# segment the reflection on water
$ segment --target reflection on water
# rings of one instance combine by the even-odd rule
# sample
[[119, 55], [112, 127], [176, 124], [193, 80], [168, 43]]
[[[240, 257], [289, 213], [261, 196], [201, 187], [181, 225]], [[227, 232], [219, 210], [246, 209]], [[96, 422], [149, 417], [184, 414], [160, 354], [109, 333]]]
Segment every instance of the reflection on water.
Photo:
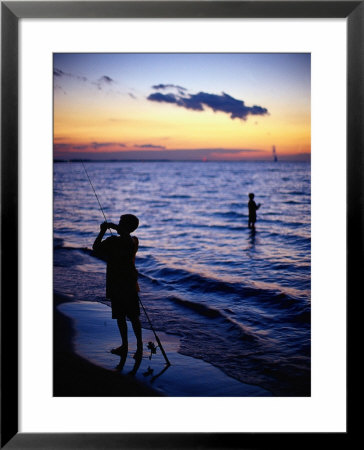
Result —
[[[109, 221], [117, 222], [121, 213], [137, 214], [141, 222], [136, 234], [141, 242], [137, 260], [142, 290], [153, 323], [161, 330], [181, 335], [183, 352], [216, 364], [231, 375], [249, 382], [258, 382], [278, 393], [300, 393], [308, 391], [310, 367], [310, 269], [311, 265], [310, 194], [310, 164], [306, 163], [151, 162], [135, 163], [131, 162], [111, 163], [84, 163]], [[54, 164], [54, 236], [63, 240], [62, 246], [91, 247], [103, 218], [81, 164]], [[75, 290], [85, 283], [84, 291], [90, 298], [97, 290], [97, 299], [104, 295], [103, 262], [89, 260], [75, 268]], [[248, 229], [248, 192], [254, 192], [256, 202], [263, 204], [257, 212], [256, 230]], [[64, 265], [68, 255], [63, 251], [63, 261], [58, 263]]]

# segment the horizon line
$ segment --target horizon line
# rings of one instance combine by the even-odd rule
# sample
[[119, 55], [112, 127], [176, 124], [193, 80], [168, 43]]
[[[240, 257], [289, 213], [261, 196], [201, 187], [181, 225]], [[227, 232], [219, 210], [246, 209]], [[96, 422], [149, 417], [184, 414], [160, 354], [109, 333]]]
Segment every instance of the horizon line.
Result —
[[[206, 163], [227, 162], [231, 163], [242, 162], [272, 162], [276, 163], [283, 162], [310, 162], [310, 158], [302, 159], [287, 158], [282, 158], [275, 161], [272, 159], [238, 159], [234, 160], [222, 159], [182, 159], [109, 159], [95, 159], [85, 158], [87, 159], [79, 158], [59, 158], [57, 157], [52, 159], [54, 163], [69, 162], [91, 162], [95, 163], [102, 162], [163, 162], [195, 162]], [[311, 154], [303, 154], [309, 156]]]

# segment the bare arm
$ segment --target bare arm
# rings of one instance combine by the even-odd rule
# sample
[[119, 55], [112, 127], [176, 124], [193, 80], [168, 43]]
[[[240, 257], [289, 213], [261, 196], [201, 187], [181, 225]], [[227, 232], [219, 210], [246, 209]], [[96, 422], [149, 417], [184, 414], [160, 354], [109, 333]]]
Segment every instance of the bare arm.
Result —
[[93, 246], [93, 250], [98, 250], [98, 248], [99, 248], [105, 233], [107, 229], [116, 229], [117, 227], [115, 224], [106, 222], [103, 222], [100, 226], [100, 231], [94, 242]]

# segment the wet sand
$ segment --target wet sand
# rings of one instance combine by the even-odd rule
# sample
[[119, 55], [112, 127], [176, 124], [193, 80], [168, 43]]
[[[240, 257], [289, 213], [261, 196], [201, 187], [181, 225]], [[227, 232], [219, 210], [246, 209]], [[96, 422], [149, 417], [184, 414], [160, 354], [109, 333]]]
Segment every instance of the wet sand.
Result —
[[143, 330], [144, 351], [142, 360], [136, 361], [133, 356], [137, 345], [129, 323], [129, 352], [122, 357], [110, 353], [110, 349], [120, 345], [120, 338], [116, 323], [111, 317], [110, 307], [97, 302], [81, 301], [70, 301], [65, 297], [55, 296], [55, 317], [54, 339], [55, 351], [54, 396], [172, 396], [176, 397], [239, 396], [271, 396], [269, 392], [259, 387], [242, 383], [226, 375], [219, 369], [201, 360], [179, 354], [179, 337], [157, 332], [171, 365], [167, 366], [159, 347], [154, 355], [147, 347], [149, 341], [157, 343], [151, 330]]
[[66, 302], [70, 302], [70, 298], [54, 294], [54, 315], [53, 319], [54, 327], [54, 356], [53, 395], [64, 397], [104, 397], [115, 396], [132, 397], [141, 396], [145, 397], [154, 396], [161, 396], [162, 394], [139, 382], [133, 378], [111, 371], [94, 364], [78, 355], [74, 349], [74, 343], [76, 332], [73, 321], [59, 311], [58, 306]]

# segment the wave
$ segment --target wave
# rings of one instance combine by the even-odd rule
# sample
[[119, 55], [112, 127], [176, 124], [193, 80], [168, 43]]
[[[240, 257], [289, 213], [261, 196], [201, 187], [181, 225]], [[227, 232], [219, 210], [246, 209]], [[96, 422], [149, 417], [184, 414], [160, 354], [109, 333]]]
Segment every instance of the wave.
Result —
[[54, 238], [53, 241], [53, 245], [54, 249], [59, 249], [64, 247], [64, 240], [60, 238]]
[[255, 287], [241, 283], [227, 282], [187, 271], [183, 269], [179, 269], [165, 267], [158, 269], [149, 271], [149, 273], [140, 273], [141, 276], [148, 279], [153, 283], [167, 288], [172, 287], [177, 288], [182, 286], [184, 288], [194, 292], [206, 294], [224, 294], [231, 295], [230, 300], [241, 303], [243, 301], [252, 301], [259, 304], [265, 303], [280, 309], [284, 308], [288, 309], [297, 307], [297, 303], [300, 303], [301, 299], [285, 292], [277, 291], [267, 288]]
[[258, 336], [255, 335], [253, 331], [249, 329], [235, 320], [230, 318], [221, 311], [216, 308], [203, 304], [194, 302], [174, 296], [169, 296], [168, 300], [178, 305], [188, 309], [205, 317], [211, 319], [219, 319], [223, 322], [229, 325], [229, 331], [237, 331], [240, 335], [241, 339], [253, 341], [258, 340]]
[[309, 308], [306, 308], [306, 309], [298, 313], [293, 315], [293, 314], [289, 317], [287, 318], [290, 322], [302, 324], [310, 324], [311, 322], [311, 312]]
[[214, 216], [232, 218], [247, 218], [248, 216], [248, 214], [235, 212], [236, 211], [227, 211], [223, 212], [213, 212], [212, 215]]
[[[139, 267], [143, 267], [139, 272], [139, 277], [145, 280], [152, 285], [161, 287], [169, 291], [181, 289], [190, 291], [196, 294], [214, 294], [214, 304], [227, 295], [231, 304], [240, 304], [260, 306], [265, 305], [270, 309], [273, 308], [280, 311], [285, 309], [286, 319], [292, 313], [291, 321], [304, 322], [309, 321], [309, 314], [298, 315], [302, 313], [303, 308], [302, 298], [293, 294], [292, 292], [288, 293], [280, 290], [275, 290], [270, 287], [256, 286], [242, 282], [229, 282], [206, 276], [183, 269], [161, 266], [152, 255], [145, 257], [139, 257]], [[76, 252], [86, 254], [100, 260], [94, 256], [92, 249], [83, 247], [76, 247], [65, 245], [63, 240], [56, 238], [54, 242], [55, 249], [70, 252]], [[211, 317], [218, 317], [222, 315], [221, 311], [208, 307], [206, 311], [204, 305], [197, 304], [196, 308], [200, 308], [199, 312]], [[57, 265], [64, 264], [70, 264], [69, 257], [59, 262], [57, 260]]]
[[302, 191], [289, 191], [286, 193], [290, 195], [294, 196], [292, 195], [299, 196], [308, 196], [310, 195], [306, 192]]
[[71, 244], [67, 244], [63, 239], [59, 238], [54, 238], [53, 241], [53, 248], [58, 250], [63, 249], [61, 250], [73, 251], [77, 251], [85, 253], [91, 255], [93, 255], [93, 251], [92, 249], [88, 247], [84, 247], [74, 246]]
[[287, 200], [283, 202], [285, 203], [283, 204], [288, 205], [286, 204], [291, 205], [306, 205], [310, 204], [310, 201], [303, 201], [291, 200]]
[[288, 234], [282, 234], [277, 232], [273, 232], [267, 231], [267, 237], [273, 238], [275, 240], [279, 239], [280, 242], [283, 242], [287, 244], [291, 244], [295, 245], [295, 248], [299, 249], [300, 247], [298, 246], [303, 246], [308, 248], [309, 249], [311, 245], [311, 239], [312, 238], [292, 233]]
[[258, 222], [269, 224], [277, 225], [286, 227], [288, 229], [292, 227], [294, 229], [308, 225], [310, 223], [305, 223], [301, 221], [283, 220], [279, 218], [270, 218], [270, 216], [278, 216], [282, 217], [282, 214], [266, 213], [268, 214], [263, 214], [258, 216]]
[[171, 194], [173, 195], [163, 195], [162, 198], [177, 199], [187, 199], [191, 198], [191, 195], [185, 195], [179, 194], [181, 195], [175, 194]]

